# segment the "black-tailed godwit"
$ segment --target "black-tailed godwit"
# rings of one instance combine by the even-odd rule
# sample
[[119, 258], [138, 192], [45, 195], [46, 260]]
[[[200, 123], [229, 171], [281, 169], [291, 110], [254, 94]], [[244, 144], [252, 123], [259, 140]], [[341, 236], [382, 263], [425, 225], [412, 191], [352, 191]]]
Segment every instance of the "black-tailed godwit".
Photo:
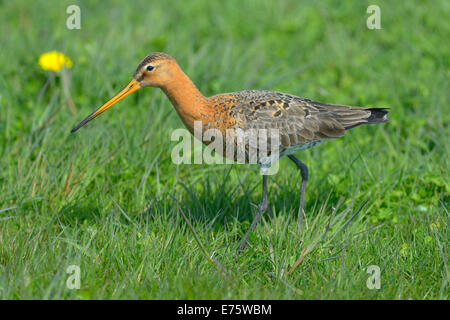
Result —
[[[248, 90], [205, 97], [178, 65], [174, 58], [164, 53], [151, 53], [139, 64], [133, 77], [129, 84], [115, 96], [77, 125], [71, 132], [75, 131], [133, 92], [144, 87], [156, 87], [161, 88], [170, 100], [184, 124], [190, 132], [194, 133], [194, 122], [199, 121], [204, 129], [217, 129], [225, 135], [227, 130], [272, 129], [277, 129], [279, 133], [278, 157], [286, 156], [293, 161], [300, 171], [302, 179], [300, 191], [298, 225], [302, 223], [303, 210], [308, 172], [307, 166], [294, 155], [297, 151], [312, 147], [327, 140], [344, 136], [347, 130], [363, 124], [369, 124], [380, 123], [388, 121], [386, 115], [388, 111], [384, 108], [368, 108], [322, 103], [289, 94], [263, 90]], [[268, 206], [267, 197], [267, 174], [263, 174], [262, 193], [262, 198], [257, 208], [257, 213], [247, 233], [238, 247], [238, 255], [248, 242], [249, 235], [256, 226]], [[261, 166], [267, 166], [267, 163], [260, 163]], [[209, 140], [204, 142], [208, 144]]]

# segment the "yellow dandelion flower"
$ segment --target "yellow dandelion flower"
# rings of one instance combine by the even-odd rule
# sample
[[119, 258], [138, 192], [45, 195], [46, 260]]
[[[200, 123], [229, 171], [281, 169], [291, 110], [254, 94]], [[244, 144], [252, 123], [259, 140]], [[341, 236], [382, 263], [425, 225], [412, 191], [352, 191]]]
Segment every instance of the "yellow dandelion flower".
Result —
[[62, 53], [57, 51], [52, 51], [41, 54], [38, 60], [39, 65], [40, 65], [43, 70], [49, 70], [55, 72], [60, 71], [65, 65], [68, 69], [72, 67], [72, 62], [70, 58], [66, 56]]

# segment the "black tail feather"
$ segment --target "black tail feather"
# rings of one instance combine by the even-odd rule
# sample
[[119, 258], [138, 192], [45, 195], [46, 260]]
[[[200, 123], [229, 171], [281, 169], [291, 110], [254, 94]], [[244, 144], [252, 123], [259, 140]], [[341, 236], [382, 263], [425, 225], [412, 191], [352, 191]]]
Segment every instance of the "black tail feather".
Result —
[[389, 112], [387, 108], [369, 108], [365, 110], [369, 110], [371, 113], [371, 115], [367, 119], [367, 123], [369, 124], [373, 123], [377, 123], [388, 122], [389, 121], [386, 116], [388, 113]]
[[348, 126], [350, 127], [345, 127], [346, 130], [351, 129], [360, 125], [367, 124], [373, 124], [387, 122], [390, 120], [385, 116], [389, 113], [388, 108], [368, 108], [364, 110], [366, 110], [371, 112], [370, 117], [366, 118], [364, 122], [358, 123], [354, 125]]

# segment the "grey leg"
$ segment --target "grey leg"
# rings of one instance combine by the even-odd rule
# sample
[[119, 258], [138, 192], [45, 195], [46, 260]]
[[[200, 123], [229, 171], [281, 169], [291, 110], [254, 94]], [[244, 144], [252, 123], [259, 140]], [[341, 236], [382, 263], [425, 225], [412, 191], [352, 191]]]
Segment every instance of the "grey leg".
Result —
[[249, 229], [240, 244], [236, 254], [239, 255], [241, 252], [245, 247], [247, 245], [250, 233], [254, 230], [258, 223], [263, 213], [267, 210], [268, 206], [267, 197], [267, 175], [263, 175], [263, 176], [262, 199], [257, 208], [257, 213]]
[[296, 165], [300, 171], [301, 173], [302, 180], [300, 194], [299, 206], [298, 221], [298, 229], [300, 229], [302, 225], [303, 217], [303, 211], [305, 196], [306, 189], [306, 185], [308, 178], [308, 169], [306, 165], [293, 155], [289, 155], [288, 158], [292, 160]]

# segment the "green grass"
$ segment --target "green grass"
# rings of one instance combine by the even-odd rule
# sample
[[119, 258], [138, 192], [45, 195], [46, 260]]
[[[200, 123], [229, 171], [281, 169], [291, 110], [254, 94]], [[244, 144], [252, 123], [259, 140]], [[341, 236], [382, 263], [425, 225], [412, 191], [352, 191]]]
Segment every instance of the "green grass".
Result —
[[[434, 1], [432, 6], [420, 1], [320, 1], [140, 1], [125, 5], [117, 1], [81, 1], [81, 30], [66, 30], [66, 7], [75, 1], [0, 1], [0, 299], [102, 299], [107, 298], [198, 299], [448, 299], [449, 179], [449, 74], [450, 48], [449, 1]], [[128, 83], [139, 61], [151, 51], [163, 51], [172, 54], [205, 95], [253, 88], [282, 91], [330, 103], [391, 108], [389, 124], [354, 128], [345, 137], [297, 154], [310, 168], [304, 229], [296, 231], [300, 175], [288, 159], [281, 159], [279, 174], [269, 177], [269, 211], [250, 238], [250, 245], [238, 259], [234, 252], [250, 224], [261, 195], [261, 178], [256, 167], [248, 165], [173, 165], [169, 154], [176, 143], [169, 140], [172, 130], [183, 126], [165, 95], [158, 89], [144, 89], [123, 101], [74, 135], [69, 129]], [[60, 50], [72, 59], [70, 94], [77, 110], [72, 114], [63, 95], [61, 79], [41, 70], [36, 62], [41, 52]], [[366, 29], [366, 7], [371, 4], [380, 5], [382, 30]], [[81, 290], [69, 290], [66, 286], [68, 265], [81, 266]], [[378, 265], [381, 271], [381, 290], [367, 289], [367, 266]], [[220, 262], [225, 272], [205, 256], [179, 209], [185, 213], [206, 252]], [[335, 217], [349, 205], [359, 187], [353, 206], [325, 232], [333, 206]]]

